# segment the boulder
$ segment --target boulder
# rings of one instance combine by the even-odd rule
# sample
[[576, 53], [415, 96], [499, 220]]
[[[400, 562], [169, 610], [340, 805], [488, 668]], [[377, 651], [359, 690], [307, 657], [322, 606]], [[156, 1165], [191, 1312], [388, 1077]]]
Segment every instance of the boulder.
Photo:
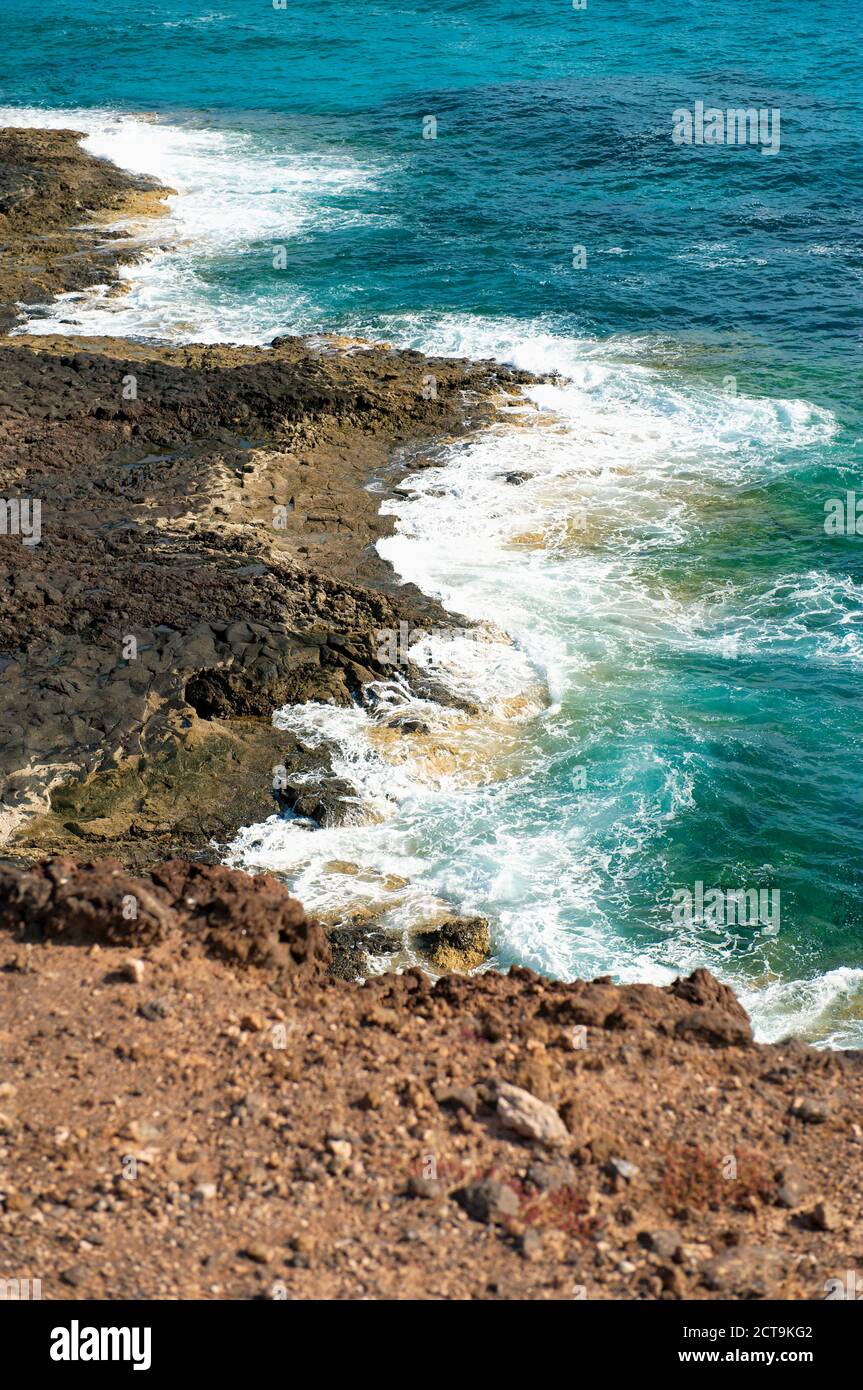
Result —
[[417, 950], [437, 972], [444, 973], [453, 971], [466, 972], [475, 969], [488, 957], [490, 946], [489, 919], [478, 917], [453, 917], [428, 929], [417, 931], [412, 939]]

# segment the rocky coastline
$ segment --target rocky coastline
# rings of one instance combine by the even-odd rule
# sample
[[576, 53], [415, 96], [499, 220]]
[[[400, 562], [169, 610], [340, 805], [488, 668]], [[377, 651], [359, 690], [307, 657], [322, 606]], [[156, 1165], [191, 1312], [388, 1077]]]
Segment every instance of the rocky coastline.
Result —
[[[820, 1053], [795, 1042], [759, 1047], [735, 995], [702, 970], [668, 988], [544, 980], [528, 971], [469, 973], [489, 951], [483, 919], [432, 923], [417, 948], [429, 967], [357, 982], [375, 924], [340, 923], [327, 933], [276, 880], [222, 868], [217, 847], [282, 806], [321, 824], [351, 812], [326, 756], [271, 723], [275, 707], [312, 700], [348, 704], [390, 671], [380, 658], [379, 631], [466, 624], [394, 574], [373, 547], [390, 525], [379, 504], [440, 442], [489, 423], [527, 378], [492, 362], [440, 359], [347, 340], [279, 338], [266, 350], [13, 334], [0, 338], [0, 475], [5, 524], [0, 540], [0, 1038], [0, 1265], [44, 1273], [50, 1298], [815, 1298], [863, 1258], [861, 1221], [861, 1053]], [[0, 328], [9, 335], [28, 305], [108, 280], [140, 250], [109, 222], [157, 211], [170, 191], [85, 155], [73, 131], [0, 131]], [[418, 670], [406, 670], [416, 693], [451, 699]]]
[[[0, 539], [2, 702], [0, 706], [0, 844], [22, 860], [43, 853], [100, 851], [137, 866], [228, 841], [239, 826], [272, 814], [276, 801], [318, 821], [344, 815], [340, 786], [288, 735], [271, 727], [275, 707], [312, 700], [348, 704], [371, 679], [393, 674], [379, 654], [378, 631], [450, 626], [461, 621], [409, 585], [401, 585], [373, 545], [391, 526], [379, 505], [406, 470], [422, 466], [423, 446], [479, 426], [525, 377], [492, 363], [440, 360], [363, 344], [281, 337], [268, 349], [209, 347], [162, 348], [119, 340], [13, 336], [0, 339], [0, 466], [5, 498], [38, 499], [42, 534], [38, 547], [7, 527]], [[71, 208], [120, 206], [124, 176], [108, 163], [68, 154], [71, 132], [7, 132], [6, 157], [29, 155], [27, 171], [38, 188], [39, 229], [64, 228]], [[0, 302], [22, 290], [15, 268], [34, 195], [14, 202], [19, 183], [8, 175]], [[79, 253], [48, 265], [39, 286], [55, 290], [105, 273], [100, 243], [90, 238]], [[415, 689], [447, 699], [417, 672], [406, 672]], [[285, 785], [273, 786], [273, 767], [286, 768]], [[141, 180], [129, 179], [128, 197], [139, 197]], [[112, 265], [122, 256], [122, 242], [112, 241]], [[53, 176], [60, 185], [55, 203], [48, 196]], [[60, 174], [48, 156], [56, 142]]]

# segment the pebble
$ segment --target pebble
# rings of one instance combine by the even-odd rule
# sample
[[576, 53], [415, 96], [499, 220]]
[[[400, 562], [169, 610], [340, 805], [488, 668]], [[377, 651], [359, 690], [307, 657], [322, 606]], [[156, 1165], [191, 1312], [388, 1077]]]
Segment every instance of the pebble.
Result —
[[640, 1232], [638, 1238], [640, 1244], [650, 1251], [665, 1259], [673, 1259], [681, 1249], [681, 1239], [678, 1232], [672, 1229], [656, 1229], [658, 1230]]
[[612, 1157], [606, 1166], [606, 1170], [610, 1176], [619, 1178], [627, 1182], [633, 1181], [638, 1175], [640, 1171], [638, 1166], [627, 1160], [617, 1157]]
[[139, 1016], [150, 1022], [153, 1022], [165, 1019], [168, 1015], [168, 1011], [167, 1007], [163, 1001], [159, 999], [155, 999], [146, 1002], [138, 1006], [137, 1012]]
[[828, 1117], [831, 1109], [827, 1102], [811, 1098], [796, 1097], [792, 1105], [792, 1112], [796, 1118], [806, 1123], [815, 1124], [824, 1123]]
[[840, 1219], [836, 1209], [831, 1202], [819, 1201], [809, 1214], [811, 1225], [818, 1231], [827, 1232], [836, 1230], [840, 1224]]
[[239, 1253], [243, 1256], [257, 1264], [264, 1265], [271, 1264], [275, 1257], [275, 1252], [270, 1248], [258, 1243], [252, 1243], [242, 1248]]

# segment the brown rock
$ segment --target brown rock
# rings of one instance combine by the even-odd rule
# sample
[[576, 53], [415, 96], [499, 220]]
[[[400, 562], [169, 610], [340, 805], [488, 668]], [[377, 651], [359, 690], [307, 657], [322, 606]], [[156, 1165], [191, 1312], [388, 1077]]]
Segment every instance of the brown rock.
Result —
[[275, 1252], [269, 1247], [256, 1242], [252, 1242], [239, 1251], [240, 1254], [254, 1263], [262, 1265], [268, 1265], [273, 1263], [276, 1257]]
[[440, 973], [454, 971], [465, 972], [475, 969], [487, 958], [490, 946], [489, 924], [487, 918], [452, 918], [432, 928], [416, 932], [413, 937], [417, 950], [426, 958], [434, 969]]
[[473, 1220], [486, 1223], [498, 1222], [517, 1217], [520, 1209], [519, 1199], [513, 1188], [501, 1182], [493, 1180], [484, 1180], [467, 1186], [458, 1190], [453, 1194], [454, 1198], [468, 1213]]
[[498, 1086], [497, 1112], [503, 1124], [523, 1137], [550, 1147], [567, 1143], [569, 1136], [567, 1129], [556, 1110], [550, 1105], [520, 1088], [507, 1083], [503, 1083]]
[[690, 1041], [695, 1040], [719, 1047], [746, 1047], [752, 1043], [752, 1029], [747, 1017], [741, 1018], [735, 1014], [721, 1012], [714, 1008], [698, 1008], [679, 1020], [676, 1029], [677, 1036]]
[[785, 1259], [781, 1251], [770, 1246], [743, 1245], [711, 1259], [702, 1266], [701, 1278], [706, 1287], [726, 1298], [781, 1298], [785, 1270]]
[[809, 1221], [813, 1229], [824, 1232], [837, 1230], [841, 1223], [839, 1215], [834, 1205], [827, 1201], [819, 1201], [809, 1214]]

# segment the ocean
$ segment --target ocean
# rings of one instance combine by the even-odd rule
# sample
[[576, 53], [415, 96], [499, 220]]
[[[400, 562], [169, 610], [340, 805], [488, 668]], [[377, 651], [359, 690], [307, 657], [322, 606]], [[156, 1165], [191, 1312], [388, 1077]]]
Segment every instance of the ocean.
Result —
[[[357, 788], [354, 822], [322, 831], [279, 817], [239, 832], [229, 862], [282, 873], [312, 910], [374, 905], [397, 931], [443, 909], [489, 916], [496, 966], [517, 962], [549, 974], [663, 982], [703, 964], [736, 988], [765, 1041], [793, 1034], [824, 1045], [863, 1047], [863, 722], [863, 520], [861, 381], [863, 94], [858, 65], [863, 11], [849, 0], [698, 5], [442, 0], [436, 4], [315, 0], [80, 5], [0, 3], [0, 123], [75, 127], [89, 150], [172, 185], [169, 217], [141, 230], [148, 258], [124, 271], [128, 293], [81, 292], [33, 310], [24, 331], [265, 344], [278, 334], [337, 332], [445, 354], [498, 358], [544, 377], [499, 424], [467, 440], [443, 443], [391, 502], [398, 529], [379, 546], [398, 572], [484, 627], [455, 641], [413, 633], [412, 653], [478, 702], [479, 718], [423, 704], [395, 685], [378, 696], [418, 713], [431, 735], [387, 741], [369, 709], [286, 708], [276, 721], [337, 748], [336, 766]], [[674, 140], [681, 113], [720, 113], [719, 140]], [[732, 142], [729, 110], [769, 116], [771, 141]]]

